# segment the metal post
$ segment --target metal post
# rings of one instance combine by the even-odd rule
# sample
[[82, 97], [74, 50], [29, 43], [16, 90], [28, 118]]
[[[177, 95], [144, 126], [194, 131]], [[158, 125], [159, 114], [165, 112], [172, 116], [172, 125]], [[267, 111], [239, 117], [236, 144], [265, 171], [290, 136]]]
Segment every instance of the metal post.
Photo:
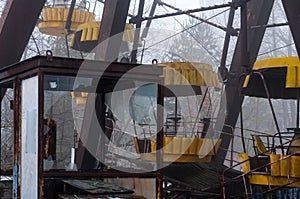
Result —
[[[241, 46], [242, 66], [247, 68], [246, 69], [246, 70], [249, 69], [249, 63], [248, 44], [248, 35], [247, 16], [247, 1], [243, 0], [242, 0], [241, 9], [241, 28], [240, 32], [241, 38]], [[241, 134], [243, 149], [244, 153], [246, 153], [245, 139], [244, 136], [243, 126], [242, 107], [243, 99], [240, 98], [241, 101], [239, 102], [240, 106], [240, 110], [241, 128]], [[241, 84], [240, 82], [239, 86]]]
[[284, 152], [282, 139], [279, 126], [276, 116], [274, 108], [272, 103], [271, 98], [267, 84], [264, 77], [262, 73], [258, 72], [255, 72], [256, 75], [257, 73], [260, 77], [263, 83], [264, 87], [268, 100], [269, 105], [271, 109], [272, 115], [272, 116], [274, 120], [278, 135], [279, 135], [280, 143], [282, 154], [283, 156], [284, 154]]
[[71, 3], [68, 14], [66, 23], [65, 27], [69, 35], [70, 31], [71, 23], [72, 23], [71, 21], [73, 13], [75, 6], [76, 0], [72, 0]]
[[160, 177], [158, 177], [156, 181], [157, 185], [157, 198], [162, 198], [162, 194], [163, 186], [162, 187], [163, 179], [163, 175], [162, 171], [163, 163], [163, 148], [164, 130], [163, 126], [164, 110], [163, 108], [164, 104], [164, 99], [163, 95], [164, 91], [164, 87], [162, 85], [162, 80], [158, 85], [158, 89], [157, 106], [158, 104], [157, 111], [157, 138], [156, 143], [157, 141], [156, 150], [156, 160], [157, 168], [160, 173]]
[[13, 173], [13, 198], [16, 199], [21, 198], [20, 193], [20, 184], [19, 182], [21, 158], [21, 133], [21, 105], [21, 82], [19, 79], [15, 79], [13, 83], [14, 95], [14, 152]]
[[196, 132], [194, 133], [196, 125], [200, 115], [200, 113], [204, 104], [206, 97], [206, 96], [208, 92], [208, 88], [206, 88], [204, 95], [203, 95], [201, 103], [199, 108], [197, 114], [195, 121], [193, 125], [192, 132], [193, 135], [196, 135]]
[[37, 138], [38, 148], [38, 176], [38, 186], [39, 184], [38, 191], [38, 198], [41, 199], [43, 198], [43, 190], [44, 182], [43, 169], [44, 171], [43, 164], [43, 155], [44, 137], [44, 127], [43, 123], [44, 115], [44, 74], [43, 72], [39, 72], [38, 75], [38, 134]]
[[[239, 36], [228, 75], [227, 77], [228, 81], [225, 88], [226, 92], [227, 108], [225, 122], [222, 131], [225, 133], [221, 135], [222, 142], [220, 146], [220, 149], [215, 159], [218, 161], [224, 162], [227, 152], [229, 146], [231, 141], [233, 132], [231, 128], [227, 128], [230, 127], [235, 126], [237, 121], [240, 110], [240, 104], [243, 100], [243, 98], [240, 94], [240, 89], [241, 85], [238, 83], [241, 75], [246, 72], [246, 67], [241, 67], [244, 63], [242, 59], [241, 48], [243, 48], [241, 40], [241, 34]], [[274, 0], [250, 0], [247, 6], [247, 23], [249, 27], [254, 26], [267, 24], [274, 2]], [[252, 67], [257, 57], [258, 53], [264, 34], [266, 28], [263, 27], [258, 29], [252, 29], [248, 30], [248, 47], [249, 57], [249, 69]], [[217, 122], [218, 124], [218, 117]]]
[[131, 63], [137, 63], [137, 50], [139, 42], [140, 33], [141, 25], [142, 21], [141, 21], [143, 13], [145, 0], [140, 0], [139, 6], [138, 13], [137, 17], [136, 17], [130, 20], [133, 21], [134, 21], [133, 19], [137, 20], [136, 21], [136, 27], [134, 37], [133, 48], [131, 54]]

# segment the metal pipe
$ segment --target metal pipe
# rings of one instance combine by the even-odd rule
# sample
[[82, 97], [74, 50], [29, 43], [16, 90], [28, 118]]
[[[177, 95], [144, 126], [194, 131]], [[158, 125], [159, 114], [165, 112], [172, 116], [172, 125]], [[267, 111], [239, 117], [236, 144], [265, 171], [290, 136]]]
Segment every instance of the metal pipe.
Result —
[[72, 0], [71, 3], [68, 14], [66, 23], [65, 27], [69, 35], [70, 32], [71, 22], [72, 17], [76, 2], [76, 0]]
[[194, 134], [195, 126], [196, 128], [196, 123], [199, 117], [201, 109], [202, 109], [206, 96], [208, 92], [208, 88], [206, 88], [205, 93], [204, 92], [203, 98], [200, 105], [198, 112], [196, 117], [195, 122], [192, 129], [192, 133]]
[[66, 172], [63, 168], [63, 170], [57, 170], [43, 171], [42, 177], [47, 178], [53, 178], [57, 177], [58, 178], [91, 178], [130, 178], [134, 177], [139, 178], [155, 178], [160, 176], [160, 173], [156, 172], [149, 172], [145, 173], [139, 170], [131, 172], [126, 172], [115, 170], [107, 170], [99, 172], [99, 170], [83, 170], [79, 172], [77, 171], [70, 171]]
[[178, 99], [176, 95], [175, 97], [175, 121], [174, 119], [175, 127], [174, 125], [175, 137], [177, 134], [177, 129], [178, 131], [177, 126], [178, 120], [177, 122], [178, 117], [177, 119], [178, 113], [177, 114], [178, 110]]
[[246, 153], [245, 138], [244, 137], [243, 122], [243, 117], [242, 106], [242, 102], [240, 105], [240, 118], [241, 132], [242, 145], [243, 147], [243, 152]]
[[176, 16], [184, 14], [188, 14], [196, 12], [206, 11], [211, 10], [223, 8], [231, 6], [232, 3], [230, 1], [229, 3], [218, 5], [211, 6], [198, 8], [197, 9], [193, 9], [185, 11], [180, 11], [178, 12], [165, 14], [161, 15], [157, 15], [150, 17], [151, 16], [142, 18], [142, 22], [143, 21], [151, 19], [158, 19], [167, 17]]
[[257, 74], [261, 77], [268, 100], [271, 110], [272, 114], [275, 124], [279, 137], [281, 147], [282, 155], [284, 155], [284, 151], [283, 147], [282, 138], [280, 132], [279, 124], [278, 123], [275, 112], [270, 96], [270, 95], [267, 84], [266, 83], [265, 79], [262, 73], [258, 72], [254, 72], [254, 74]]
[[[226, 31], [227, 29], [227, 28], [214, 23], [207, 20], [201, 18], [195, 15], [191, 14], [187, 13], [189, 14], [185, 14], [193, 18], [205, 23], [217, 28], [221, 30]], [[182, 12], [184, 11], [180, 9], [171, 5], [166, 3], [159, 0], [159, 5], [163, 5], [168, 7], [174, 10]]]
[[284, 23], [276, 23], [270, 24], [262, 25], [252, 26], [248, 28], [250, 29], [265, 28], [277, 27], [284, 26], [290, 25], [286, 22], [282, 22]]
[[299, 177], [298, 179], [297, 179], [290, 181], [287, 183], [280, 186], [272, 187], [272, 188], [267, 190], [262, 193], [263, 194], [265, 194], [270, 193], [282, 188], [285, 188], [289, 185], [296, 183], [300, 181]]
[[161, 79], [158, 85], [158, 89], [157, 90], [158, 94], [157, 101], [157, 134], [156, 143], [157, 141], [156, 148], [156, 159], [157, 169], [160, 175], [156, 178], [157, 186], [157, 198], [160, 199], [164, 197], [162, 197], [163, 187], [163, 172], [162, 170], [163, 166], [164, 152], [163, 154], [164, 140], [164, 127], [163, 123], [164, 115], [164, 108], [163, 110], [164, 104], [164, 94], [163, 79]]

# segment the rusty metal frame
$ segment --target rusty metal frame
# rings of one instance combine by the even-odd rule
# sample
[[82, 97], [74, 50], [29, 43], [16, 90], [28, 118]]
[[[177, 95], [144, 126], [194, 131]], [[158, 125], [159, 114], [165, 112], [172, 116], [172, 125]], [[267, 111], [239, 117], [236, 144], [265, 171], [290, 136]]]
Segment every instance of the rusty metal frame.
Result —
[[20, 108], [21, 100], [21, 90], [20, 81], [17, 77], [13, 82], [14, 94], [14, 156], [13, 175], [13, 181], [14, 179], [13, 186], [13, 197], [16, 198], [20, 198], [20, 185], [18, 181], [19, 172], [21, 161], [20, 152], [21, 142], [20, 144], [21, 138], [21, 133], [20, 135], [21, 127], [21, 113], [19, 112]]
[[43, 172], [43, 149], [44, 137], [43, 133], [44, 129], [43, 129], [44, 109], [44, 72], [39, 70], [38, 75], [38, 121], [38, 176], [38, 186], [39, 184], [38, 191], [38, 198], [42, 198], [44, 181]]
[[167, 17], [176, 16], [180, 15], [185, 14], [185, 15], [197, 12], [212, 10], [224, 8], [228, 7], [232, 5], [232, 2], [228, 2], [230, 3], [219, 4], [221, 5], [215, 5], [211, 6], [203, 7], [198, 8], [184, 11], [179, 11], [171, 13], [163, 14], [161, 15], [157, 15], [145, 17], [142, 18], [142, 21], [149, 20], [158, 19]]

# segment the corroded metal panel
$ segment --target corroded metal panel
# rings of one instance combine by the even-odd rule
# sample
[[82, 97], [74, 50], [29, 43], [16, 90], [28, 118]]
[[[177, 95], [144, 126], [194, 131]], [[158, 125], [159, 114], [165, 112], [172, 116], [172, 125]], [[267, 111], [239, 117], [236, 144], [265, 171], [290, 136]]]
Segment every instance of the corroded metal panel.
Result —
[[22, 98], [21, 125], [21, 158], [20, 175], [19, 179], [21, 184], [21, 198], [38, 198], [38, 135], [38, 77], [36, 76], [31, 78], [23, 80], [22, 83]]

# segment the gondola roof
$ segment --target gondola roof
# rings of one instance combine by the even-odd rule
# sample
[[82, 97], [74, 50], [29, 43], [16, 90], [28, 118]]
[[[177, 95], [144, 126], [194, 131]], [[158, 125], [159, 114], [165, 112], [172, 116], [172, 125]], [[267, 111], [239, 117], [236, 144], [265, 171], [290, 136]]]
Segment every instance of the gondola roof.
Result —
[[[267, 98], [267, 93], [265, 87], [266, 86], [269, 92], [270, 98], [277, 99], [297, 99], [297, 95], [300, 96], [300, 91], [296, 92], [300, 87], [300, 62], [298, 57], [282, 57], [278, 58], [273, 58], [262, 60], [256, 61], [253, 67], [253, 71], [250, 75], [246, 76], [243, 86], [242, 93], [248, 96]], [[265, 85], [263, 83], [265, 80]]]

